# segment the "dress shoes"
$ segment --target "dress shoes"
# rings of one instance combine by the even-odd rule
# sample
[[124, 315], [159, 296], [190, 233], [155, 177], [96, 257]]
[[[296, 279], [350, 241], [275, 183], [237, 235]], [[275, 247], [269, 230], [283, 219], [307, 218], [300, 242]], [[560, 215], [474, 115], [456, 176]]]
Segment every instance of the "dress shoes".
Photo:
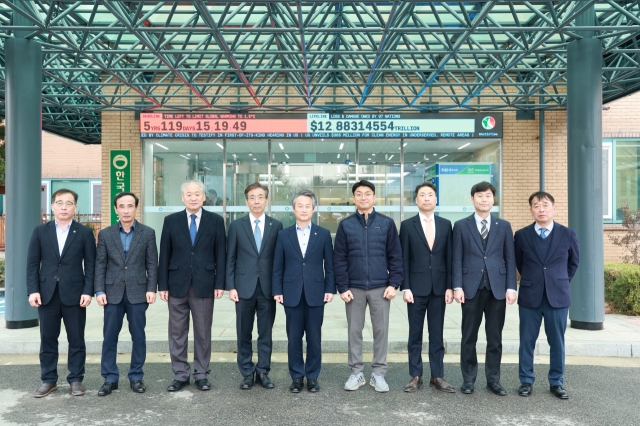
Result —
[[240, 388], [244, 390], [247, 390], [252, 388], [254, 384], [254, 373], [244, 377], [242, 382], [241, 383]]
[[272, 380], [268, 378], [268, 373], [257, 373], [255, 379], [256, 383], [260, 384], [263, 388], [268, 389], [272, 389], [276, 386], [275, 385]]
[[314, 393], [319, 391], [320, 389], [317, 379], [307, 379], [307, 387], [308, 391]]
[[461, 390], [463, 394], [470, 394], [474, 393], [474, 382], [464, 382], [462, 386], [461, 385]]
[[143, 381], [141, 380], [131, 380], [130, 382], [130, 386], [134, 393], [144, 393], [146, 390], [146, 388]]
[[303, 382], [303, 378], [295, 378], [297, 379], [293, 379], [292, 383], [290, 386], [290, 392], [293, 393], [300, 393], [302, 390], [304, 386]]
[[449, 384], [448, 383], [445, 378], [432, 378], [434, 377], [430, 378], [430, 386], [435, 388], [440, 391], [448, 393], [454, 393], [456, 392], [454, 388]]
[[185, 381], [175, 380], [167, 387], [167, 391], [172, 392], [180, 391], [182, 388], [190, 384], [189, 378]]
[[195, 380], [195, 383], [198, 389], [202, 391], [207, 391], [211, 389], [211, 384], [207, 378], [205, 378], [201, 379]]
[[34, 397], [36, 398], [40, 398], [45, 397], [51, 393], [57, 390], [57, 384], [55, 383], [42, 383], [40, 387], [34, 392]]
[[555, 386], [550, 386], [550, 392], [556, 397], [560, 399], [568, 399], [569, 397], [567, 392], [562, 385], [557, 385]]
[[497, 382], [490, 382], [492, 383], [487, 383], [487, 388], [491, 390], [495, 395], [502, 396], [506, 396], [507, 394], [506, 390]]
[[415, 392], [421, 388], [422, 388], [423, 384], [423, 378], [420, 376], [412, 376], [408, 384], [405, 386], [404, 391], [407, 392], [411, 393]]
[[98, 392], [98, 396], [105, 396], [111, 394], [113, 390], [117, 390], [118, 388], [118, 383], [116, 382], [104, 382], [104, 383]]
[[523, 382], [521, 382], [521, 384], [518, 390], [518, 395], [525, 397], [527, 397], [531, 396], [532, 392], [532, 384]]
[[85, 386], [80, 382], [73, 382], [71, 383], [70, 384], [70, 394], [73, 396], [81, 396], [85, 394], [86, 390]]

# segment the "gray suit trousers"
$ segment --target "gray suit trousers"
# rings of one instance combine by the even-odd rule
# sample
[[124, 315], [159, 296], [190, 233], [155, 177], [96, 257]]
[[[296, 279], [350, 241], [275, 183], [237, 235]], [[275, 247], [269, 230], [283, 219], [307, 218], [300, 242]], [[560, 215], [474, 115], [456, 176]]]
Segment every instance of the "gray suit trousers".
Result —
[[193, 320], [194, 336], [194, 367], [193, 376], [195, 380], [204, 379], [210, 373], [211, 345], [211, 335], [214, 297], [208, 297], [202, 298], [195, 295], [192, 283], [187, 294], [183, 297], [169, 296], [169, 345], [172, 368], [176, 380], [185, 381], [189, 380], [191, 374], [188, 359], [188, 343], [190, 312]]
[[365, 322], [366, 307], [369, 306], [370, 316], [373, 332], [373, 350], [372, 369], [375, 374], [384, 377], [388, 367], [387, 361], [390, 300], [383, 297], [387, 286], [368, 290], [357, 288], [349, 288], [355, 298], [345, 305], [348, 325], [348, 366], [351, 370], [351, 374], [355, 375], [363, 371], [364, 366], [362, 345], [363, 341], [363, 330]]

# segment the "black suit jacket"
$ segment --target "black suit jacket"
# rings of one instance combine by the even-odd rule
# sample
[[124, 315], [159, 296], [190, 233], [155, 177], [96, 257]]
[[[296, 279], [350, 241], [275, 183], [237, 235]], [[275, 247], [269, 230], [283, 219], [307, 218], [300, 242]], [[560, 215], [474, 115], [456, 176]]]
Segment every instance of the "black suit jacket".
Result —
[[577, 270], [579, 263], [579, 250], [577, 237], [574, 230], [555, 222], [552, 231], [549, 235], [551, 239], [548, 255], [546, 259], [542, 259], [535, 244], [535, 238], [540, 238], [535, 230], [535, 223], [517, 231], [515, 235], [515, 256], [517, 268], [521, 275], [518, 305], [535, 309], [540, 305], [545, 287], [549, 304], [555, 308], [563, 308], [571, 306], [570, 282]]
[[56, 282], [59, 282], [59, 291], [61, 302], [68, 306], [79, 305], [81, 295], [94, 296], [94, 275], [96, 252], [96, 244], [93, 230], [75, 221], [72, 221], [62, 253], [60, 255], [54, 220], [35, 228], [31, 237], [29, 245], [27, 263], [27, 286], [29, 294], [40, 293], [42, 304], [45, 305], [49, 303], [56, 287]]
[[187, 296], [192, 276], [195, 295], [199, 297], [213, 297], [214, 289], [224, 289], [225, 285], [226, 239], [223, 218], [219, 215], [203, 209], [194, 245], [192, 247], [189, 229], [189, 221], [186, 210], [165, 217], [161, 236], [158, 275], [158, 291], [169, 291], [169, 296], [182, 297]]
[[283, 229], [282, 223], [277, 220], [265, 215], [264, 231], [261, 244], [260, 252], [258, 253], [250, 221], [249, 214], [232, 222], [229, 227], [226, 273], [226, 282], [227, 290], [236, 289], [240, 298], [248, 299], [253, 296], [259, 278], [264, 297], [272, 299], [272, 284], [273, 262], [278, 232]]
[[440, 296], [444, 295], [447, 289], [452, 289], [452, 276], [451, 272], [452, 262], [452, 226], [450, 221], [438, 216], [434, 216], [436, 230], [433, 251], [429, 247], [420, 220], [419, 214], [411, 218], [405, 220], [401, 223], [400, 236], [402, 251], [404, 279], [400, 290], [410, 290], [414, 296], [429, 296], [433, 290], [434, 295]]
[[485, 267], [488, 273], [491, 290], [495, 298], [499, 300], [505, 300], [507, 289], [516, 290], [516, 266], [514, 250], [513, 232], [509, 222], [490, 215], [491, 222], [487, 244], [486, 254], [483, 250], [482, 240], [473, 214], [456, 222], [453, 231], [453, 257], [452, 272], [454, 288], [462, 287], [466, 300], [474, 297], [480, 285]]

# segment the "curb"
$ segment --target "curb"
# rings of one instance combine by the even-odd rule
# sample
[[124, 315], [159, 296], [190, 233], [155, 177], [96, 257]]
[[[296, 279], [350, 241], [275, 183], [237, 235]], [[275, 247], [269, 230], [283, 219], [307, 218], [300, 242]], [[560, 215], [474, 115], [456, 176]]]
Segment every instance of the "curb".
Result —
[[[584, 341], [582, 342], [566, 342], [565, 351], [566, 356], [616, 357], [635, 358], [640, 358], [640, 342], [602, 341]], [[0, 354], [38, 354], [40, 349], [40, 342], [3, 342], [0, 350]], [[323, 353], [348, 353], [347, 341], [341, 340], [324, 340], [322, 343]], [[236, 352], [236, 339], [221, 338], [212, 340], [212, 351], [217, 352]], [[169, 349], [167, 341], [147, 341], [147, 353], [168, 353]], [[407, 353], [407, 340], [389, 340], [388, 353]], [[503, 340], [502, 344], [503, 354], [519, 354], [519, 340]], [[102, 340], [86, 341], [87, 354], [101, 354]], [[460, 354], [460, 341], [444, 341], [446, 354]], [[272, 352], [286, 353], [288, 345], [287, 340], [273, 340]], [[543, 341], [538, 341], [533, 355], [549, 355], [549, 345]], [[118, 353], [131, 353], [131, 341], [118, 342]], [[364, 340], [363, 345], [363, 353], [373, 353], [373, 340]], [[484, 354], [486, 350], [486, 342], [477, 342], [477, 353]], [[59, 353], [68, 353], [68, 345], [65, 341], [59, 344]], [[422, 353], [428, 353], [428, 342], [424, 341]], [[193, 351], [193, 341], [189, 340], [189, 351]], [[253, 345], [253, 351], [257, 352], [255, 339]]]

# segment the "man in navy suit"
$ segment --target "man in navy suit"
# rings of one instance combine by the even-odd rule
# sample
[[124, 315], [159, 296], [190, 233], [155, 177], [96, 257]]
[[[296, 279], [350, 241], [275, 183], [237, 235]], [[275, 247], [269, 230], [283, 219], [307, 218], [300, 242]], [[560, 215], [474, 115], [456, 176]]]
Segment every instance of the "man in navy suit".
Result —
[[453, 261], [452, 270], [455, 301], [462, 304], [461, 370], [464, 382], [461, 389], [464, 394], [473, 394], [477, 371], [477, 362], [476, 347], [478, 332], [484, 313], [486, 340], [487, 338], [485, 371], [488, 388], [496, 395], [503, 396], [507, 393], [500, 383], [500, 369], [502, 350], [502, 331], [504, 326], [506, 310], [506, 303], [513, 304], [516, 299], [516, 266], [514, 252], [513, 233], [510, 223], [490, 214], [496, 190], [494, 186], [488, 182], [480, 182], [471, 188], [471, 200], [475, 209], [475, 214], [456, 222], [453, 231]]
[[443, 359], [444, 355], [443, 331], [445, 314], [445, 306], [453, 301], [451, 268], [452, 256], [452, 230], [451, 221], [434, 215], [437, 200], [435, 184], [425, 182], [416, 187], [415, 200], [420, 212], [417, 215], [402, 222], [400, 230], [400, 238], [402, 249], [404, 279], [401, 289], [406, 303], [409, 323], [409, 332], [408, 347], [410, 380], [405, 388], [405, 392], [415, 392], [423, 386], [423, 374], [422, 351], [425, 314], [428, 319], [429, 343], [429, 362], [431, 374], [429, 385], [441, 391], [453, 393], [455, 389], [444, 379]]
[[86, 320], [86, 307], [90, 304], [94, 290], [94, 265], [96, 254], [96, 246], [93, 230], [73, 220], [76, 209], [78, 196], [73, 190], [61, 189], [52, 194], [52, 208], [54, 220], [35, 228], [29, 244], [27, 264], [27, 283], [30, 305], [38, 308], [41, 341], [40, 360], [42, 384], [33, 395], [37, 398], [45, 397], [57, 389], [58, 340], [63, 319], [69, 344], [68, 353], [68, 361], [70, 393], [75, 396], [84, 395], [86, 389], [82, 383], [85, 371], [86, 349], [84, 335]]
[[[324, 304], [332, 301], [336, 290], [333, 268], [333, 251], [330, 231], [311, 223], [312, 217], [316, 207], [316, 198], [313, 192], [301, 189], [291, 201], [296, 220], [296, 224], [279, 232], [275, 249], [272, 286], [274, 299], [284, 305], [288, 340], [288, 364], [292, 382], [289, 390], [293, 393], [299, 393], [303, 387], [303, 380], [306, 375], [308, 392], [319, 392], [318, 378], [321, 368], [321, 333], [324, 311]], [[302, 339], [306, 333], [307, 348], [306, 367], [304, 362]]]
[[[208, 391], [212, 386], [208, 379], [211, 354], [211, 332], [214, 302], [214, 298], [220, 298], [224, 295], [225, 282], [226, 240], [223, 217], [202, 208], [205, 198], [205, 188], [202, 182], [195, 180], [183, 182], [181, 187], [182, 199], [186, 209], [165, 217], [161, 235], [158, 275], [158, 289], [161, 300], [168, 302], [169, 316], [169, 347], [174, 380], [166, 389], [171, 392], [179, 391], [190, 382], [190, 376], [193, 375], [197, 388], [202, 391]], [[193, 373], [188, 362], [188, 340], [190, 316], [193, 322], [194, 350]]]
[[563, 386], [563, 378], [565, 367], [565, 348], [564, 335], [567, 323], [568, 310], [571, 304], [570, 283], [579, 265], [579, 250], [577, 237], [575, 231], [554, 221], [555, 210], [554, 199], [551, 194], [541, 191], [533, 194], [529, 197], [530, 212], [535, 220], [533, 224], [517, 231], [515, 235], [515, 255], [517, 268], [521, 275], [518, 303], [520, 323], [519, 374], [521, 385], [518, 392], [522, 396], [530, 396], [535, 379], [533, 356], [543, 317], [547, 340], [550, 346], [550, 366], [548, 377], [551, 393], [561, 399], [568, 399], [568, 395]]

